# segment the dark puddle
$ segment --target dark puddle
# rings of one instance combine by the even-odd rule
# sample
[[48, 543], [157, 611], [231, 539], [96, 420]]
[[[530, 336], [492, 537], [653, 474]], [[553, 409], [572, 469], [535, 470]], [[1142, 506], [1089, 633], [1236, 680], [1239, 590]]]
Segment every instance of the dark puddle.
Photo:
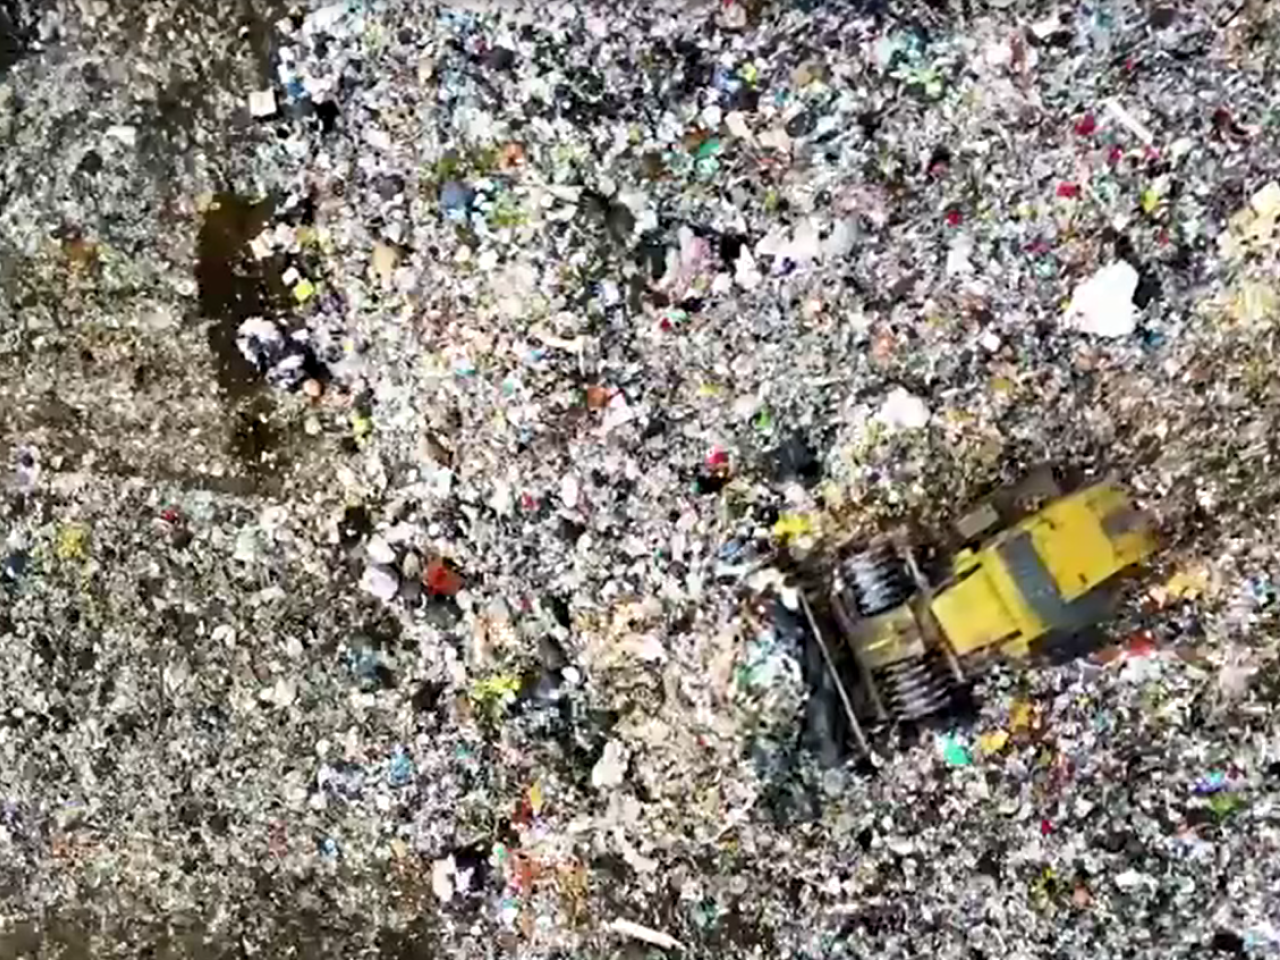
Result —
[[254, 203], [231, 194], [219, 194], [206, 212], [198, 235], [195, 274], [202, 317], [215, 321], [206, 332], [218, 383], [230, 401], [242, 399], [257, 391], [262, 384], [262, 377], [254, 365], [241, 353], [236, 344], [237, 330], [249, 317], [274, 315], [276, 304], [268, 285], [266, 261], [256, 261], [249, 249], [249, 243], [266, 225], [274, 209], [274, 203], [269, 199]]
[[257, 260], [248, 245], [269, 222], [276, 206], [271, 198], [254, 202], [230, 193], [218, 194], [206, 212], [197, 239], [197, 261], [195, 269], [201, 316], [213, 321], [206, 334], [216, 378], [227, 408], [227, 449], [254, 475], [268, 474], [280, 465], [279, 450], [283, 437], [274, 420], [275, 405], [263, 391], [264, 375], [240, 351], [235, 340], [241, 323], [252, 317], [274, 318], [282, 313], [285, 294], [273, 259]]

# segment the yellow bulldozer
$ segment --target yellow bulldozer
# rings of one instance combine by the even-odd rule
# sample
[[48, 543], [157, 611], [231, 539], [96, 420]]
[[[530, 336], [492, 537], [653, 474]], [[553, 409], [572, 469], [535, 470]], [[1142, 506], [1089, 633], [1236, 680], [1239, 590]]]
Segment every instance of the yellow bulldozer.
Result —
[[[917, 720], [948, 710], [954, 695], [979, 672], [982, 661], [998, 656], [1018, 658], [1069, 646], [1110, 613], [1117, 580], [1155, 550], [1153, 526], [1114, 479], [1095, 482], [1065, 494], [1047, 468], [979, 503], [955, 524], [958, 549], [927, 571], [913, 534], [902, 529], [845, 545], [838, 553], [822, 595], [801, 593], [802, 605], [858, 744], [867, 751], [866, 726], [876, 722]], [[857, 664], [856, 681], [836, 666], [847, 652]]]

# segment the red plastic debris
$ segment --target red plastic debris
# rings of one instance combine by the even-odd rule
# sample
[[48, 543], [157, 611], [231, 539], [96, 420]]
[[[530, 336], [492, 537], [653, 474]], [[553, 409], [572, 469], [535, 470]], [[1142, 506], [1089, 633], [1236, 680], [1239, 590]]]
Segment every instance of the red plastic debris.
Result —
[[535, 510], [537, 506], [537, 502], [533, 496], [527, 492], [523, 492], [520, 497], [520, 505], [523, 510], [527, 511], [531, 511]]
[[1056, 195], [1061, 198], [1074, 199], [1080, 194], [1080, 187], [1077, 183], [1063, 182], [1058, 184], [1056, 191]]
[[1152, 655], [1158, 649], [1154, 636], [1149, 630], [1140, 630], [1131, 636], [1128, 641], [1126, 651], [1127, 655], [1131, 657], [1140, 657]]
[[712, 449], [708, 454], [706, 458], [706, 465], [713, 470], [721, 469], [719, 470], [727, 469], [729, 465], [729, 455], [727, 451], [717, 447]]
[[460, 574], [450, 568], [443, 559], [438, 557], [430, 559], [423, 574], [423, 584], [431, 595], [453, 596], [461, 590], [463, 585], [463, 580]]
[[1043, 817], [1040, 822], [1040, 831], [1042, 836], [1048, 836], [1052, 831], [1052, 826], [1049, 820]]
[[963, 215], [959, 209], [954, 207], [947, 210], [945, 218], [948, 225], [954, 227], [958, 226], [962, 223]]
[[1097, 128], [1097, 122], [1095, 117], [1091, 114], [1086, 114], [1077, 121], [1074, 129], [1076, 134], [1083, 137], [1088, 137], [1095, 133]]
[[512, 818], [512, 823], [516, 825], [527, 826], [532, 823], [535, 813], [531, 801], [527, 795], [523, 795], [517, 803], [515, 812]]
[[175, 507], [170, 506], [165, 508], [161, 513], [161, 519], [168, 524], [175, 524], [179, 522], [181, 518], [181, 512]]
[[1118, 145], [1112, 145], [1109, 150], [1108, 155], [1108, 162], [1111, 164], [1117, 164], [1124, 158], [1124, 150]]

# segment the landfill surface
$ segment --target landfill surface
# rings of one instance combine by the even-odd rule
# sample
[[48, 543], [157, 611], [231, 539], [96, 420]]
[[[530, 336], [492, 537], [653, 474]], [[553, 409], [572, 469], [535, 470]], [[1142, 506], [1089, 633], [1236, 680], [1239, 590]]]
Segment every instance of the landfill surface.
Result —
[[[755, 0], [612, 3], [9, 0], [0, 24], [0, 958], [144, 958], [1024, 958], [1269, 956], [1280, 953], [1280, 746], [1276, 726], [1280, 210], [1279, 7], [1269, 3]], [[794, 565], [889, 522], [940, 530], [983, 491], [1042, 462], [1123, 481], [1160, 526], [1160, 554], [1130, 581], [1103, 646], [1070, 662], [993, 665], [977, 684], [972, 711], [920, 729], [879, 731], [867, 762], [823, 726], [787, 605]]]

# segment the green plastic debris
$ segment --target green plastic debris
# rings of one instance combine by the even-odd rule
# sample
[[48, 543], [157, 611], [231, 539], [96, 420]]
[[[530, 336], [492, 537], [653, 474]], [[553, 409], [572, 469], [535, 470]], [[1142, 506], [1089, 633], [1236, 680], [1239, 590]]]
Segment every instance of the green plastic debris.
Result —
[[1219, 819], [1225, 819], [1235, 813], [1243, 804], [1243, 800], [1238, 796], [1228, 792], [1214, 794], [1209, 801], [1210, 808]]
[[699, 159], [711, 157], [721, 151], [721, 142], [717, 139], [711, 138], [702, 142], [697, 149], [696, 154]]
[[962, 744], [952, 737], [947, 737], [943, 748], [943, 759], [948, 765], [960, 767], [967, 766], [972, 762], [967, 750]]

